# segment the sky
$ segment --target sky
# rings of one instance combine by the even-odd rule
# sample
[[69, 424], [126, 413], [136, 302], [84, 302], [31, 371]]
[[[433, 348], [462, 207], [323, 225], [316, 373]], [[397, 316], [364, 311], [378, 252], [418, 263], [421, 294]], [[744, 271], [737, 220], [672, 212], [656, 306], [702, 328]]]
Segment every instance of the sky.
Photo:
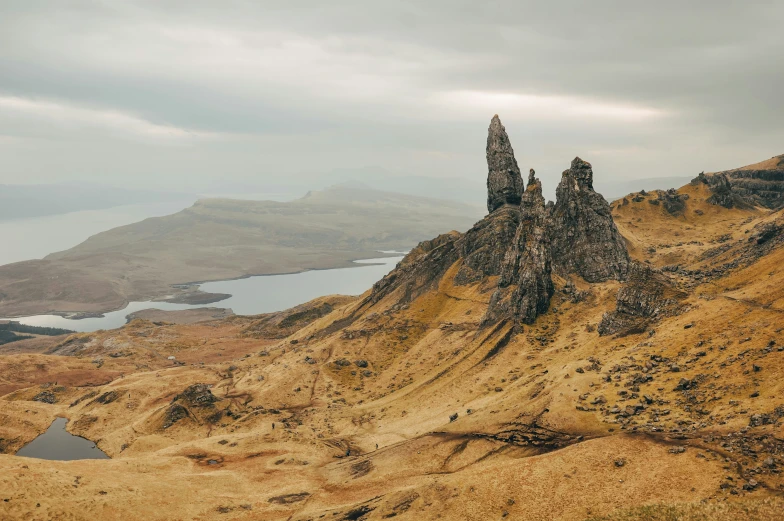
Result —
[[784, 31], [784, 2], [691, 1], [448, 1], [296, 0], [78, 1], [0, 0], [0, 183], [98, 182], [133, 188], [200, 189], [217, 186], [283, 185], [295, 179], [312, 179], [342, 170], [361, 172], [366, 168], [398, 175], [486, 180], [485, 138], [491, 117], [498, 112], [507, 129], [522, 171], [534, 167], [550, 192], [575, 155], [593, 163], [596, 178], [607, 184], [649, 177], [689, 176], [754, 163], [784, 152]]

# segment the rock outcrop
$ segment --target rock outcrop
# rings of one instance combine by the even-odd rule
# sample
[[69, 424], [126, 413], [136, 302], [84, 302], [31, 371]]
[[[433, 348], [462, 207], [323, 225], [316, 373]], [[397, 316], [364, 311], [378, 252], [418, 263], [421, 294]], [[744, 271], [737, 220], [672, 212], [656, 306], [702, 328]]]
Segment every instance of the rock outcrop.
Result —
[[506, 251], [506, 245], [512, 244], [520, 222], [520, 207], [507, 205], [498, 209], [474, 225], [458, 242], [458, 246], [463, 262], [455, 278], [455, 284], [462, 285], [477, 282], [488, 276], [500, 275]]
[[490, 213], [507, 204], [514, 205], [519, 205], [521, 200], [524, 187], [522, 178], [507, 133], [498, 116], [496, 114], [492, 119], [488, 131], [486, 154], [488, 166], [487, 191], [487, 208]]
[[634, 262], [630, 264], [628, 282], [619, 290], [616, 301], [616, 309], [604, 315], [598, 327], [599, 334], [603, 336], [617, 334], [621, 336], [643, 332], [647, 330], [651, 323], [662, 317], [678, 314], [682, 309], [681, 301], [686, 297], [685, 293], [675, 288], [663, 273], [643, 264]]
[[214, 404], [221, 400], [214, 396], [211, 391], [209, 385], [201, 383], [197, 383], [188, 387], [181, 393], [174, 396], [169, 406], [165, 410], [161, 422], [161, 429], [168, 429], [181, 420], [191, 417], [195, 418], [204, 419], [212, 423], [217, 422], [222, 416], [222, 412], [217, 410]]
[[437, 286], [440, 280], [451, 265], [460, 258], [460, 250], [455, 243], [464, 235], [453, 231], [427, 241], [423, 241], [408, 253], [388, 275], [374, 284], [371, 293], [362, 302], [360, 308], [368, 305], [372, 305], [393, 294], [397, 305], [406, 305], [419, 296]]
[[531, 170], [526, 190], [522, 197], [520, 212], [520, 220], [513, 242], [506, 252], [498, 283], [498, 288], [493, 295], [483, 322], [490, 323], [508, 316], [526, 324], [532, 324], [538, 315], [547, 312], [554, 289], [551, 274], [551, 255], [547, 216], [545, 201], [542, 195], [542, 185]]
[[672, 188], [665, 191], [657, 191], [657, 198], [649, 200], [650, 203], [655, 204], [661, 204], [663, 207], [670, 215], [677, 216], [683, 215], [686, 208], [686, 202], [689, 198], [689, 194], [679, 194], [677, 190]]
[[694, 184], [702, 183], [707, 185], [712, 193], [707, 200], [708, 203], [726, 208], [748, 208], [753, 205], [747, 199], [733, 191], [732, 186], [726, 174], [722, 173], [715, 174], [708, 176], [701, 172], [692, 182]]
[[[517, 324], [530, 324], [547, 311], [554, 292], [553, 271], [565, 276], [576, 273], [589, 282], [626, 279], [630, 262], [626, 245], [612, 220], [609, 204], [593, 188], [593, 172], [590, 164], [576, 157], [569, 170], [565, 171], [557, 190], [557, 204], [545, 204], [541, 183], [531, 168], [525, 191], [508, 135], [496, 114], [490, 124], [487, 143], [488, 181], [488, 215], [463, 234], [451, 232], [420, 244], [389, 274], [376, 284], [357, 309], [363, 309], [385, 299], [394, 309], [406, 306], [425, 292], [435, 289], [453, 265], [457, 264], [453, 282], [456, 286], [483, 283], [482, 291], [495, 288], [481, 324], [487, 325], [510, 319]], [[681, 201], [673, 196], [666, 200], [675, 204]]]
[[630, 260], [625, 242], [612, 219], [610, 206], [604, 198], [593, 189], [593, 174], [591, 164], [577, 157], [572, 161], [570, 169], [563, 172], [561, 181], [556, 190], [557, 200], [550, 214], [550, 231], [552, 239], [553, 269], [560, 274], [577, 273], [589, 282], [600, 282], [612, 279], [624, 280], [628, 273]]
[[706, 175], [702, 173], [691, 182], [696, 183], [701, 182], [708, 185], [714, 194], [708, 202], [728, 208], [737, 207], [759, 206], [774, 210], [784, 208], [784, 154], [758, 164], [745, 167]]

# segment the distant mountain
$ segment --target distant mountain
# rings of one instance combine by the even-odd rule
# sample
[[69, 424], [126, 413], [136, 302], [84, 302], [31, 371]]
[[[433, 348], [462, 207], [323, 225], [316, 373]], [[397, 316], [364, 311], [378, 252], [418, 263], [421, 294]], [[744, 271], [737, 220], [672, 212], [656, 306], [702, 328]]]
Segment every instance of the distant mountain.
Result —
[[674, 176], [654, 178], [646, 178], [621, 181], [597, 181], [595, 184], [596, 191], [602, 194], [606, 200], [610, 201], [621, 198], [631, 193], [638, 192], [642, 190], [650, 191], [655, 190], [666, 190], [670, 188], [679, 188], [690, 182], [694, 175], [690, 176]]
[[484, 176], [478, 175], [474, 180], [460, 177], [443, 177], [396, 174], [380, 167], [365, 167], [367, 168], [333, 170], [320, 178], [322, 183], [330, 185], [348, 181], [356, 181], [376, 190], [391, 191], [406, 194], [463, 202], [470, 204], [475, 204], [477, 200], [481, 200], [482, 195], [486, 189]]
[[485, 181], [481, 173], [474, 179], [458, 177], [449, 177], [410, 175], [393, 172], [381, 167], [371, 166], [367, 167], [334, 169], [327, 172], [314, 173], [308, 172], [256, 183], [250, 182], [215, 182], [200, 192], [205, 196], [238, 199], [289, 201], [301, 196], [310, 190], [326, 190], [333, 186], [345, 183], [361, 183], [365, 188], [418, 196], [424, 196], [434, 199], [448, 200], [472, 204], [482, 197], [485, 189]]
[[44, 184], [40, 185], [0, 185], [0, 220], [7, 220], [60, 214], [85, 210], [96, 210], [131, 204], [176, 200], [185, 197], [181, 194], [142, 190], [134, 190], [94, 184]]

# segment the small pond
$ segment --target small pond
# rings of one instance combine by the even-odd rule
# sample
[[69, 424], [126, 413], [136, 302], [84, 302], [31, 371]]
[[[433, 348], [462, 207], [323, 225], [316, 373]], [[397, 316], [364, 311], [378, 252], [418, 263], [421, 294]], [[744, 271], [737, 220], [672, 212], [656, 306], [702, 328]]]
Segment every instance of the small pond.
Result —
[[56, 418], [46, 431], [19, 450], [15, 455], [26, 457], [51, 460], [109, 459], [110, 458], [91, 441], [81, 437], [72, 435], [65, 430], [67, 418]]

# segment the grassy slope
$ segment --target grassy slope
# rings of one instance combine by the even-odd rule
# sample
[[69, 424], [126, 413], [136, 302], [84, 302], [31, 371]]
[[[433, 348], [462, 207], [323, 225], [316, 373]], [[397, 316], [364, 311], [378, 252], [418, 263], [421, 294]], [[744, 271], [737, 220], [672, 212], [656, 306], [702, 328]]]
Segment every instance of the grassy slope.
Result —
[[[399, 309], [393, 294], [365, 310], [349, 327], [334, 328], [360, 305], [353, 300], [281, 340], [265, 337], [256, 320], [240, 317], [213, 323], [157, 326], [141, 320], [119, 330], [76, 336], [55, 351], [66, 356], [31, 354], [0, 357], [4, 374], [24, 374], [37, 364], [52, 364], [36, 376], [87, 373], [115, 379], [98, 388], [80, 387], [75, 377], [58, 392], [55, 405], [29, 401], [42, 389], [19, 382], [3, 399], [1, 435], [10, 451], [42, 431], [56, 414], [70, 417], [69, 429], [94, 440], [115, 459], [109, 462], [48, 462], [0, 456], [0, 487], [10, 499], [0, 506], [11, 520], [30, 512], [79, 519], [388, 519], [501, 519], [587, 519], [778, 519], [783, 478], [762, 464], [767, 456], [782, 466], [782, 425], [748, 428], [752, 414], [768, 414], [781, 404], [784, 387], [782, 301], [784, 249], [779, 248], [746, 267], [692, 289], [687, 312], [654, 325], [656, 333], [617, 338], [598, 337], [594, 326], [613, 305], [618, 283], [578, 285], [591, 291], [586, 301], [573, 303], [558, 291], [550, 311], [499, 351], [494, 348], [506, 329], [476, 331], [494, 285], [456, 286], [451, 282], [459, 266], [452, 266], [438, 289]], [[613, 212], [637, 259], [666, 264], [700, 265], [699, 253], [714, 247], [717, 236], [730, 233], [734, 255], [747, 244], [745, 231], [757, 223], [783, 216], [712, 208], [692, 186], [685, 217], [673, 217], [645, 201], [618, 208]], [[212, 425], [202, 410], [164, 430], [163, 418], [172, 398], [190, 383], [205, 382], [233, 414]], [[626, 397], [632, 392], [652, 398], [647, 410], [623, 424], [608, 410], [640, 402]], [[117, 399], [107, 404], [74, 400], [90, 392], [117, 391]], [[653, 354], [670, 360], [649, 371], [642, 369]], [[682, 377], [700, 382], [693, 391], [675, 390]], [[369, 375], [355, 365], [342, 368], [334, 362], [367, 360]], [[633, 391], [632, 379], [639, 374], [653, 377]], [[165, 358], [173, 354], [188, 365], [174, 367]], [[752, 492], [742, 489], [752, 478], [760, 484]], [[103, 358], [100, 369], [88, 361]], [[591, 404], [601, 395], [607, 403]]]

